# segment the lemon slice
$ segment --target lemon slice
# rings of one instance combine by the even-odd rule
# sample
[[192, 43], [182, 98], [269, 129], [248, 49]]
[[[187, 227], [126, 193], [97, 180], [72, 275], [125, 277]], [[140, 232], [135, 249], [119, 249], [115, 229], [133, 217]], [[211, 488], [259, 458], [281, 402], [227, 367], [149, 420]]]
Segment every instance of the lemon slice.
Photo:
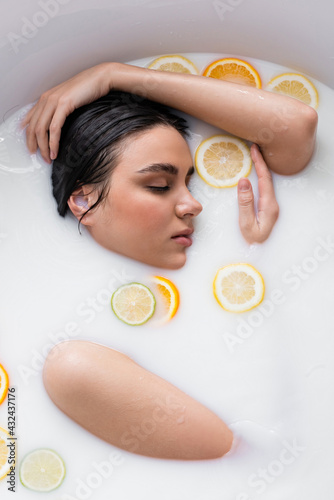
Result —
[[219, 269], [215, 277], [213, 285], [214, 295], [218, 302], [225, 310], [233, 312], [245, 312], [259, 305], [263, 299], [265, 290], [264, 281], [260, 273], [254, 267], [249, 264], [238, 263], [229, 265]]
[[203, 75], [209, 77], [246, 85], [252, 86], [257, 88], [261, 88], [261, 80], [259, 74], [252, 65], [245, 61], [235, 58], [225, 58], [213, 62], [204, 70]]
[[134, 326], [140, 325], [148, 321], [152, 316], [154, 314], [156, 302], [154, 296], [148, 287], [139, 283], [132, 283], [123, 285], [114, 292], [111, 299], [111, 306], [115, 314], [121, 321]]
[[8, 438], [10, 438], [10, 436], [8, 432], [4, 429], [0, 427], [0, 480], [4, 479], [8, 473], [12, 464], [13, 467], [14, 463], [10, 464], [8, 461], [9, 451], [9, 447], [7, 446], [8, 442]]
[[157, 288], [164, 302], [164, 314], [160, 321], [162, 324], [172, 319], [175, 315], [178, 309], [180, 301], [178, 289], [176, 287], [170, 280], [164, 277], [158, 276], [154, 276], [152, 279], [157, 286]]
[[199, 72], [195, 65], [188, 59], [182, 56], [178, 55], [168, 55], [157, 58], [147, 68], [152, 69], [163, 71], [168, 71], [180, 73], [184, 73], [198, 75]]
[[42, 492], [48, 492], [53, 490], [60, 486], [64, 479], [66, 472], [64, 462], [58, 454], [52, 450], [46, 449], [39, 449], [33, 451], [24, 457], [20, 466], [20, 482], [26, 487], [32, 490]]
[[293, 97], [311, 106], [316, 109], [318, 106], [318, 93], [316, 88], [311, 81], [304, 76], [300, 74], [290, 73], [286, 73], [276, 77], [269, 82], [266, 89], [272, 91], [292, 97]]
[[8, 388], [9, 382], [8, 375], [3, 366], [0, 363], [0, 404], [3, 402], [6, 396]]
[[232, 187], [237, 185], [239, 179], [246, 176], [250, 173], [252, 162], [250, 154], [250, 150], [246, 143], [240, 139], [232, 136], [224, 135], [216, 135], [202, 142], [197, 149], [195, 155], [195, 165], [198, 172], [202, 179], [210, 185], [219, 188]]

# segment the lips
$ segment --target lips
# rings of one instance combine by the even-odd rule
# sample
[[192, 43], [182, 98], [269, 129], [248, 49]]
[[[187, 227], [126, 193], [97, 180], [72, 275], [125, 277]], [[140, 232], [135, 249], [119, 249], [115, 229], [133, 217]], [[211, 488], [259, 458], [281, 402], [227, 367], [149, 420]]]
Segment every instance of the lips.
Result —
[[194, 231], [194, 229], [188, 228], [184, 230], [177, 233], [171, 237], [175, 242], [184, 246], [188, 247], [192, 245], [192, 240], [190, 236], [191, 236]]
[[172, 238], [175, 238], [183, 236], [188, 237], [192, 234], [193, 234], [194, 230], [195, 229], [189, 228], [184, 229], [184, 230], [177, 233], [172, 236]]

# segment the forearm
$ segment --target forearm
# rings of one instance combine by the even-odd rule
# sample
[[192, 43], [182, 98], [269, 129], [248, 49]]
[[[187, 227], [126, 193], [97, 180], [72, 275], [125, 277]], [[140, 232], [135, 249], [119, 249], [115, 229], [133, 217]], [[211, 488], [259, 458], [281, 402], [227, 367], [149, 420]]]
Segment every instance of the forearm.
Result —
[[269, 167], [276, 172], [287, 174], [298, 172], [307, 164], [313, 152], [317, 120], [317, 114], [313, 109], [295, 99], [251, 87], [200, 76], [156, 71], [118, 63], [105, 63], [105, 73], [111, 88], [137, 94], [152, 100], [160, 102], [207, 122], [230, 133], [258, 144]]

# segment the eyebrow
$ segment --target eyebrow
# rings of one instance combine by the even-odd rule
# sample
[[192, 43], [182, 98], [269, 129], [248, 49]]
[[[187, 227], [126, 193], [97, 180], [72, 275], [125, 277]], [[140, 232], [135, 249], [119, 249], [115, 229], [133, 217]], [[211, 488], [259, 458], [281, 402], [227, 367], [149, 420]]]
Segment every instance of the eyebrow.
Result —
[[[138, 171], [139, 174], [146, 173], [165, 172], [173, 175], [177, 175], [179, 171], [179, 169], [174, 165], [167, 163], [156, 163], [149, 165]], [[191, 166], [187, 172], [187, 176], [191, 175], [195, 172], [194, 166]]]

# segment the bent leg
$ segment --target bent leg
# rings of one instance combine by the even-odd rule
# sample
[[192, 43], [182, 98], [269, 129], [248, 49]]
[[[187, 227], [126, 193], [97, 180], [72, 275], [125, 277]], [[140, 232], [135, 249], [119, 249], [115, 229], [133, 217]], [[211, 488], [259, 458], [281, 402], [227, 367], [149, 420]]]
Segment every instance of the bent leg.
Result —
[[99, 344], [85, 341], [72, 340], [59, 343], [51, 350], [45, 362], [43, 377], [45, 387], [53, 402], [67, 415], [86, 429], [109, 443], [125, 450], [152, 457], [176, 459], [211, 459], [221, 457], [231, 449], [233, 434], [219, 417], [199, 403], [163, 379], [142, 368], [124, 354]]

